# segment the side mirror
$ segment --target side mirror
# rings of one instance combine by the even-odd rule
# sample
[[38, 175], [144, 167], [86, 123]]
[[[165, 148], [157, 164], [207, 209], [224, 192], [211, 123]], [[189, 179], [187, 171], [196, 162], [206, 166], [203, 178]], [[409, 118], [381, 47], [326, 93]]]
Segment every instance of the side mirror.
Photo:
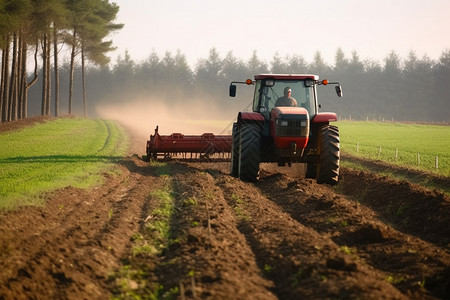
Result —
[[229, 87], [229, 96], [231, 97], [235, 97], [236, 95], [236, 85], [231, 84]]
[[335, 86], [336, 93], [338, 97], [343, 97], [343, 93], [342, 88], [340, 85], [336, 85], [338, 86]]

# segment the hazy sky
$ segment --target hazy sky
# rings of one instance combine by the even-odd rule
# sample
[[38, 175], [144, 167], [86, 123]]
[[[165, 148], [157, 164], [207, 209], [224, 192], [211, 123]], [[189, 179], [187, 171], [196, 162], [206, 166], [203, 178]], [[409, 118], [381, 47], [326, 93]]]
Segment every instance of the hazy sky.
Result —
[[121, 31], [111, 36], [117, 49], [111, 56], [114, 64], [118, 55], [124, 56], [126, 49], [134, 61], [145, 60], [154, 50], [161, 58], [167, 50], [175, 54], [178, 49], [185, 55], [191, 66], [195, 66], [199, 58], [207, 58], [211, 48], [215, 47], [223, 58], [230, 50], [237, 57], [247, 61], [256, 49], [259, 58], [269, 63], [277, 51], [283, 59], [286, 55], [302, 55], [309, 63], [318, 49], [328, 64], [334, 64], [334, 57], [337, 49], [341, 47], [348, 58], [355, 49], [362, 60], [371, 59], [381, 62], [393, 50], [403, 59], [407, 58], [409, 51], [414, 50], [419, 58], [426, 54], [432, 59], [438, 59], [444, 49], [450, 49], [450, 0], [275, 0], [226, 0], [222, 1], [208, 0], [109, 0], [121, 7], [116, 22], [126, 24]]

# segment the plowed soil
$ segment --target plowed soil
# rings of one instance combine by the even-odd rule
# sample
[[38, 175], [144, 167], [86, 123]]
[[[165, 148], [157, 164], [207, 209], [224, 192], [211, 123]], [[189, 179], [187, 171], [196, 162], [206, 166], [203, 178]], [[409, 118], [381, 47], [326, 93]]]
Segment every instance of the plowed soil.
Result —
[[[146, 142], [138, 139], [120, 165], [121, 175], [105, 175], [105, 184], [88, 191], [69, 187], [43, 195], [48, 200], [43, 208], [27, 207], [0, 213], [0, 299], [108, 299], [115, 297], [125, 297], [123, 283], [116, 280], [125, 267], [142, 271], [138, 279], [130, 277], [126, 285], [143, 298], [150, 298], [150, 287], [159, 287], [159, 297], [174, 297], [180, 299], [450, 299], [450, 197], [440, 192], [425, 189], [408, 181], [398, 181], [367, 172], [342, 168], [339, 186], [320, 185], [302, 176], [300, 171], [275, 168], [271, 165], [262, 165], [261, 178], [257, 183], [246, 183], [230, 176], [228, 163], [209, 164], [170, 162], [164, 168], [142, 161], [136, 154]], [[173, 242], [160, 253], [142, 255], [133, 252], [137, 236], [141, 236], [161, 200], [152, 193], [168, 185], [173, 188], [174, 211], [170, 218], [170, 235]], [[21, 128], [16, 121], [8, 127], [2, 124], [1, 131]]]

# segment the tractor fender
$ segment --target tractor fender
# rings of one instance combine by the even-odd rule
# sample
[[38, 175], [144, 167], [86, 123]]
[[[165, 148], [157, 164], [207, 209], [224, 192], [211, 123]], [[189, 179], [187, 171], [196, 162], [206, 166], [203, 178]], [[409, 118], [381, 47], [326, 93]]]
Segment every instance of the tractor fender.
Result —
[[239, 112], [238, 117], [238, 124], [240, 127], [243, 123], [244, 124], [248, 123], [259, 124], [261, 127], [265, 121], [265, 119], [263, 115], [259, 113], [253, 112]]
[[336, 113], [328, 112], [319, 112], [321, 113], [317, 113], [312, 119], [311, 122], [314, 123], [322, 123], [329, 124], [329, 122], [332, 122], [337, 121], [337, 117]]

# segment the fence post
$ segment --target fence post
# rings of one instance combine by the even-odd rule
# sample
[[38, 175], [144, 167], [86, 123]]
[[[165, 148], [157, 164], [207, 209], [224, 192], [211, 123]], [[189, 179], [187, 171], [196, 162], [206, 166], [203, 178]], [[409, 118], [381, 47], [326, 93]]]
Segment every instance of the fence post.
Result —
[[396, 148], [395, 155], [395, 159], [397, 162], [398, 158], [398, 148]]
[[435, 156], [435, 167], [437, 171], [438, 169], [438, 156]]
[[381, 151], [382, 147], [380, 146], [379, 145], [378, 158], [382, 157], [381, 156]]
[[417, 153], [417, 164], [420, 165], [420, 155], [421, 154]]

